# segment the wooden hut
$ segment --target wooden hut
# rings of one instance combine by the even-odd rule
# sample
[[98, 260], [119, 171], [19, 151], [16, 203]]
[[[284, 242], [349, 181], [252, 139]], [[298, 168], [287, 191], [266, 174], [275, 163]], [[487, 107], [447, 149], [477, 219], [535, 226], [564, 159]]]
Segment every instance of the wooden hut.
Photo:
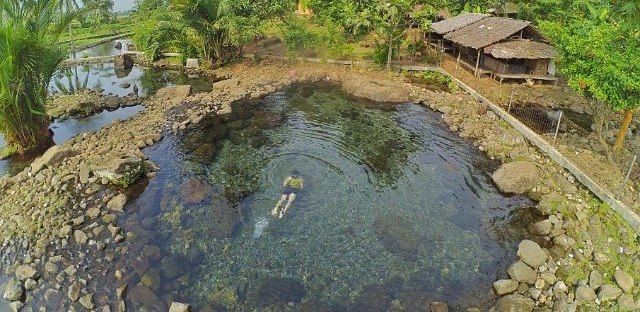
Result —
[[[476, 15], [464, 14], [458, 21], [450, 22], [446, 20], [432, 24], [432, 34], [442, 36], [441, 47], [449, 47], [442, 50], [449, 52], [455, 57], [458, 65], [473, 70], [476, 76], [488, 75], [497, 79], [501, 82], [506, 79], [529, 79], [541, 81], [556, 81], [554, 60], [555, 56], [555, 51], [546, 38], [540, 34], [536, 28], [532, 26], [530, 22], [516, 19], [483, 15]], [[476, 19], [469, 24], [470, 19]]]

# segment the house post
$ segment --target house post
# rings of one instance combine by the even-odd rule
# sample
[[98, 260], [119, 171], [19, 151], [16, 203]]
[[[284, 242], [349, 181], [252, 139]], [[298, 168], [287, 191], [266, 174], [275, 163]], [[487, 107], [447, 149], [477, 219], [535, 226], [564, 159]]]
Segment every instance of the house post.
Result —
[[478, 74], [478, 71], [480, 59], [480, 49], [478, 49], [477, 55], [477, 59], [476, 63], [475, 72], [474, 74], [477, 78]]
[[458, 71], [460, 59], [461, 57], [461, 49], [458, 49], [458, 55], [456, 63], [456, 72]]

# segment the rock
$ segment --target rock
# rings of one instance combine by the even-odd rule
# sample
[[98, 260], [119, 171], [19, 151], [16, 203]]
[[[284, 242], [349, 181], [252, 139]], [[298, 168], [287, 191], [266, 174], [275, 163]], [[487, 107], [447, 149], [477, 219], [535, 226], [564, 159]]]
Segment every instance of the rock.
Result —
[[143, 159], [135, 156], [124, 158], [112, 160], [106, 165], [99, 169], [94, 170], [95, 176], [101, 179], [106, 179], [111, 184], [125, 188], [127, 188], [145, 176], [147, 169], [146, 164]]
[[81, 230], [75, 230], [74, 233], [74, 237], [75, 241], [78, 245], [82, 245], [86, 244], [88, 240], [88, 236]]
[[131, 87], [131, 83], [125, 81], [125, 82], [120, 83], [120, 85], [119, 86], [124, 89], [127, 89]]
[[74, 302], [78, 301], [79, 297], [80, 299], [80, 294], [82, 286], [79, 282], [73, 282], [69, 287], [67, 295], [70, 300]]
[[537, 272], [523, 262], [519, 260], [512, 264], [507, 270], [508, 273], [511, 278], [519, 282], [524, 282], [528, 284], [534, 284], [537, 278]]
[[555, 285], [554, 283], [553, 290], [555, 296], [556, 294], [556, 297], [561, 296], [559, 295], [567, 293], [568, 289], [567, 285], [563, 281], [559, 280], [561, 281], [557, 281]]
[[546, 252], [536, 243], [530, 240], [522, 240], [518, 247], [517, 255], [523, 262], [527, 264], [533, 268], [537, 268], [541, 265], [547, 260], [548, 256]]
[[90, 169], [88, 165], [84, 163], [81, 163], [79, 167], [79, 179], [82, 184], [84, 184], [88, 183], [90, 175]]
[[497, 296], [501, 296], [512, 293], [516, 291], [518, 287], [518, 282], [512, 279], [502, 279], [504, 280], [499, 280], [493, 283], [493, 287]]
[[128, 199], [126, 194], [119, 194], [111, 199], [107, 204], [107, 208], [110, 210], [118, 212], [123, 212]]
[[531, 312], [534, 307], [534, 303], [532, 299], [523, 296], [518, 294], [512, 294], [503, 297], [499, 299], [494, 308], [495, 312]]
[[637, 311], [638, 308], [634, 299], [632, 295], [625, 293], [621, 295], [620, 295], [617, 300], [619, 309], [622, 311]]
[[21, 310], [24, 305], [22, 302], [18, 301], [14, 301], [9, 304], [10, 310], [12, 312], [16, 312], [21, 311]]
[[592, 302], [596, 299], [596, 295], [593, 289], [590, 287], [586, 285], [582, 285], [577, 287], [576, 292], [576, 298], [584, 302]]
[[508, 163], [502, 165], [498, 170], [493, 173], [492, 178], [493, 180], [501, 191], [507, 193], [523, 194], [532, 189], [537, 184], [539, 176], [539, 171], [534, 163], [525, 161], [520, 161], [516, 162]]
[[157, 269], [149, 269], [142, 277], [140, 281], [143, 285], [148, 287], [155, 291], [159, 290], [160, 284], [160, 275]]
[[82, 306], [89, 310], [92, 310], [94, 307], [93, 298], [93, 294], [86, 294], [85, 296], [81, 297], [79, 301]]
[[58, 237], [63, 238], [67, 237], [71, 232], [72, 228], [71, 225], [63, 225], [65, 226], [61, 227], [58, 233]]
[[351, 94], [356, 97], [363, 98], [378, 102], [397, 103], [404, 103], [410, 101], [409, 92], [402, 87], [395, 83], [381, 80], [371, 80], [363, 77], [359, 79], [348, 79], [342, 82], [342, 87], [344, 91]]
[[553, 243], [565, 249], [566, 250], [570, 248], [571, 246], [575, 245], [575, 240], [565, 234], [563, 234], [553, 238]]
[[5, 286], [5, 292], [4, 290], [3, 298], [10, 301], [20, 301], [24, 300], [25, 290], [20, 280], [14, 278], [9, 280]]
[[616, 286], [614, 285], [608, 284], [604, 284], [599, 288], [598, 295], [598, 299], [599, 299], [604, 302], [605, 301], [612, 301], [616, 299], [622, 294], [622, 290]]
[[188, 180], [182, 184], [180, 189], [182, 197], [185, 202], [190, 204], [194, 204], [202, 202], [213, 193], [213, 188], [203, 181], [199, 179], [194, 178]]
[[630, 275], [623, 271], [618, 269], [614, 274], [614, 278], [619, 287], [626, 293], [630, 293], [634, 285], [634, 280]]
[[46, 167], [50, 167], [59, 163], [66, 158], [75, 156], [79, 154], [76, 150], [70, 148], [66, 148], [58, 145], [55, 145], [47, 150], [42, 156], [34, 160], [31, 166], [31, 174], [36, 174], [37, 173]]
[[94, 219], [98, 217], [100, 213], [100, 209], [97, 207], [92, 207], [87, 210], [86, 215], [89, 219]]
[[27, 291], [31, 291], [38, 287], [38, 283], [33, 279], [28, 279], [24, 281], [24, 286]]
[[416, 261], [418, 253], [418, 234], [415, 230], [414, 225], [411, 221], [403, 216], [396, 214], [388, 214], [384, 215], [378, 215], [374, 221], [374, 231], [382, 245], [390, 252], [396, 254], [409, 261]]
[[131, 55], [127, 54], [122, 54], [117, 56], [116, 56], [114, 60], [114, 68], [117, 70], [128, 70], [132, 68], [134, 64], [134, 61]]
[[597, 289], [603, 284], [604, 278], [602, 274], [599, 271], [595, 270], [591, 272], [589, 276], [589, 285], [593, 290]]
[[449, 310], [447, 304], [442, 302], [432, 302], [430, 305], [430, 311], [433, 312], [446, 312]]
[[37, 272], [32, 266], [28, 265], [21, 265], [16, 268], [15, 273], [16, 277], [20, 280], [23, 281], [27, 279], [33, 279], [37, 277]]
[[134, 306], [141, 307], [152, 310], [166, 310], [166, 306], [155, 294], [151, 289], [141, 284], [138, 284], [129, 291], [127, 293], [127, 297]]
[[189, 312], [190, 310], [190, 305], [188, 304], [181, 303], [177, 302], [173, 302], [170, 307], [169, 312]]
[[123, 42], [117, 41], [116, 42], [114, 46], [115, 49], [120, 50], [121, 50], [123, 46], [122, 43]]
[[196, 58], [188, 58], [186, 61], [185, 68], [188, 69], [198, 69], [199, 67], [199, 60]]
[[528, 230], [532, 235], [547, 235], [551, 232], [552, 228], [552, 226], [551, 222], [547, 219], [540, 221], [529, 225]]

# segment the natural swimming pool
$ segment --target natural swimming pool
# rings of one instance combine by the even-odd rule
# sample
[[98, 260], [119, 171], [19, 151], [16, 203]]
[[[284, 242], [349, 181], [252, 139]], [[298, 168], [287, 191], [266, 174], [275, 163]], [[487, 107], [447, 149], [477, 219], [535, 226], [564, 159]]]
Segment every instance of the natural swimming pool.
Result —
[[[303, 85], [270, 95], [260, 101], [234, 103], [231, 118], [211, 118], [205, 125], [179, 136], [169, 136], [144, 152], [162, 169], [128, 206], [119, 224], [133, 237], [127, 240], [127, 253], [116, 260], [116, 267], [129, 275], [128, 307], [165, 307], [173, 300], [191, 303], [196, 309], [221, 308], [236, 310], [248, 308], [308, 310], [388, 310], [398, 305], [412, 311], [435, 299], [457, 307], [481, 305], [492, 302], [491, 284], [512, 260], [514, 245], [523, 238], [532, 203], [528, 198], [503, 196], [487, 177], [497, 165], [446, 127], [437, 113], [416, 104], [386, 105], [351, 99], [336, 88], [322, 85]], [[284, 195], [284, 203], [292, 201], [287, 208], [273, 209]]]

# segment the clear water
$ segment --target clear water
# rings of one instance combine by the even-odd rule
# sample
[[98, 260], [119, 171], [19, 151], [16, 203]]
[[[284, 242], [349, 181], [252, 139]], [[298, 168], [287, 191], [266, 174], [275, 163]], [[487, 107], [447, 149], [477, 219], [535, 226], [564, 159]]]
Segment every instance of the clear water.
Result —
[[[162, 169], [128, 206], [126, 215], [119, 221], [124, 230], [134, 234], [126, 241], [128, 252], [115, 261], [117, 267], [127, 273], [129, 285], [128, 307], [135, 309], [141, 306], [163, 310], [173, 300], [191, 303], [198, 310], [237, 310], [258, 308], [269, 310], [389, 310], [399, 304], [409, 311], [422, 310], [432, 300], [447, 301], [451, 306], [464, 307], [489, 304], [493, 300], [490, 285], [512, 260], [516, 242], [523, 238], [532, 203], [525, 197], [507, 197], [499, 193], [487, 176], [496, 165], [445, 126], [437, 113], [417, 105], [381, 106], [348, 98], [338, 90], [326, 86], [310, 85], [297, 87], [270, 95], [261, 101], [236, 103], [231, 120], [212, 119], [206, 126], [179, 137], [170, 136], [145, 151]], [[271, 212], [280, 196], [294, 192], [298, 196], [282, 218], [272, 216]], [[289, 175], [303, 178], [303, 190], [283, 186], [283, 182]]]
[[[129, 50], [128, 48], [131, 43], [131, 39], [118, 39], [116, 40], [99, 44], [80, 51], [74, 52], [68, 56], [72, 59], [81, 59], [91, 57], [114, 56], [119, 55]], [[116, 48], [116, 43], [121, 43], [121, 48], [119, 49]]]

